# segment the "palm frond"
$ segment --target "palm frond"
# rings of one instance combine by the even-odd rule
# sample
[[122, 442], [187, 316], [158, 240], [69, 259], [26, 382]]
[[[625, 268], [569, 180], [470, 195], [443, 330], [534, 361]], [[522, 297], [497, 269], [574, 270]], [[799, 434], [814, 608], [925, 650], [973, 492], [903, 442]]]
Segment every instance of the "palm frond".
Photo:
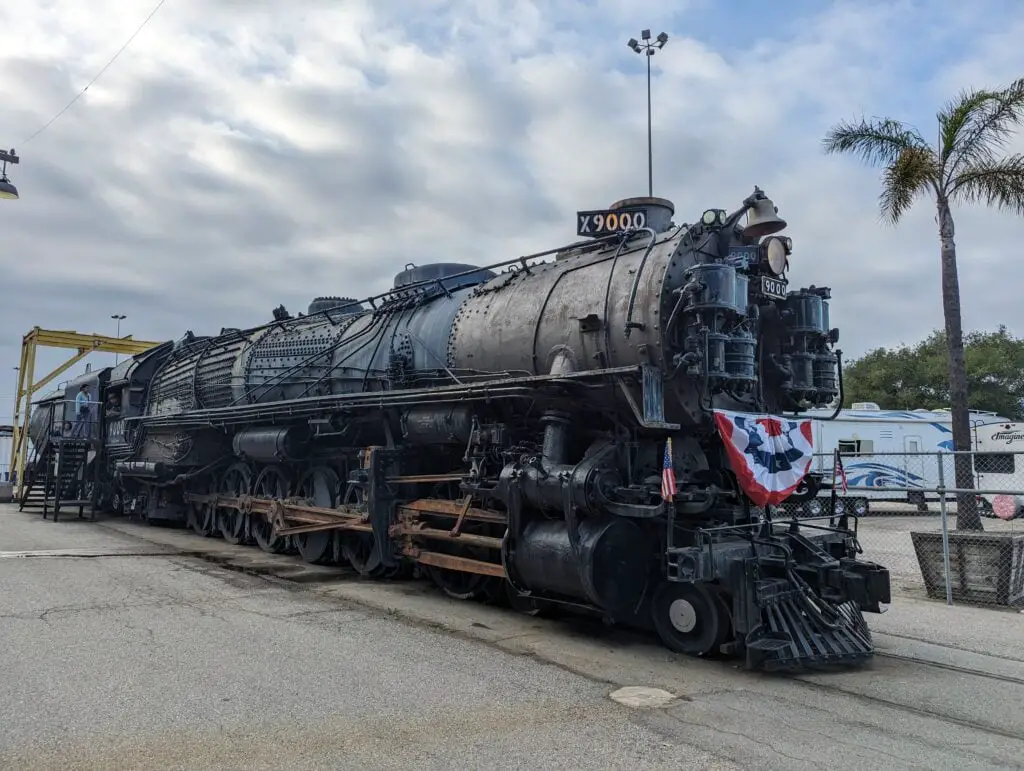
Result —
[[961, 133], [974, 113], [984, 105], [986, 101], [992, 98], [995, 92], [988, 90], [976, 90], [972, 91], [961, 91], [959, 95], [944, 106], [936, 115], [940, 130], [940, 139], [941, 145], [940, 158], [944, 163], [957, 147]]
[[946, 157], [946, 182], [952, 181], [962, 167], [979, 163], [995, 163], [997, 151], [1005, 147], [1016, 127], [1024, 121], [1024, 78], [1020, 78], [1003, 89], [995, 91], [983, 90], [967, 95], [961, 104], [964, 113], [960, 127], [956, 134], [953, 148]]
[[952, 181], [950, 188], [951, 198], [967, 203], [982, 201], [989, 205], [1024, 215], [1024, 154], [1016, 154], [992, 161], [978, 161], [964, 167]]
[[902, 151], [895, 161], [885, 171], [880, 202], [881, 216], [889, 223], [896, 224], [902, 216], [912, 205], [916, 198], [930, 188], [937, 191], [940, 171], [939, 161], [931, 148], [910, 147]]
[[924, 149], [927, 145], [915, 129], [893, 119], [876, 119], [869, 121], [841, 122], [830, 129], [823, 140], [825, 154], [851, 153], [859, 157], [868, 164], [892, 166], [904, 151], [913, 148]]

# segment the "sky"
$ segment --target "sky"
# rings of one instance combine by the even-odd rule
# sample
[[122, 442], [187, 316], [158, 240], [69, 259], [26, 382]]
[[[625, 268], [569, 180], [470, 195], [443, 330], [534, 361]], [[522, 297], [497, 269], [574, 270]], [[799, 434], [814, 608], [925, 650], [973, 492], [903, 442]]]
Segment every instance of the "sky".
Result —
[[[876, 347], [915, 342], [942, 325], [938, 242], [933, 205], [923, 198], [897, 228], [882, 224], [878, 216], [879, 169], [821, 152], [821, 138], [836, 121], [882, 114], [913, 123], [931, 138], [937, 110], [961, 89], [1004, 85], [1024, 72], [1024, 17], [1018, 0], [692, 1], [645, 3], [629, 0], [169, 0], [81, 98], [41, 133], [35, 133], [91, 81], [152, 10], [156, 0], [20, 0], [0, 4], [0, 146], [16, 148], [22, 162], [8, 171], [22, 198], [0, 203], [0, 415], [11, 414], [21, 336], [32, 327], [114, 334], [113, 314], [127, 314], [120, 332], [153, 342], [264, 323], [280, 303], [296, 314], [318, 295], [364, 296], [385, 290], [406, 264], [451, 261], [485, 264], [575, 241], [575, 212], [647, 192], [646, 63], [625, 45], [645, 27], [670, 37], [652, 63], [654, 193], [675, 202], [676, 222], [694, 222], [705, 208], [735, 209], [756, 184], [773, 198], [794, 242], [790, 282], [833, 287], [832, 317], [846, 361]], [[1024, 332], [1020, 286], [1022, 220], [976, 206], [954, 210], [965, 328]], [[52, 349], [38, 354], [37, 377], [69, 355]], [[113, 355], [92, 354], [92, 367], [111, 364]]]

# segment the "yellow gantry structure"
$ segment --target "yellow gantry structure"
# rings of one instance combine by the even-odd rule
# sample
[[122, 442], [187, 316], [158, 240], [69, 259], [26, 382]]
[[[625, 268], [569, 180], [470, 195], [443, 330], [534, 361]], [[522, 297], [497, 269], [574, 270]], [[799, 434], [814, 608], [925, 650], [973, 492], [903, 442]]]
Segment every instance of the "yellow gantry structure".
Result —
[[[94, 334], [83, 334], [70, 331], [46, 330], [36, 326], [23, 337], [12, 427], [13, 435], [11, 462], [11, 471], [16, 473], [18, 497], [22, 496], [24, 469], [27, 456], [29, 411], [34, 395], [51, 381], [93, 352], [98, 352], [133, 355], [147, 351], [163, 343], [135, 340], [130, 335], [120, 338]], [[39, 346], [77, 350], [77, 354], [36, 381], [34, 380], [36, 351]], [[24, 411], [21, 406], [24, 398]]]

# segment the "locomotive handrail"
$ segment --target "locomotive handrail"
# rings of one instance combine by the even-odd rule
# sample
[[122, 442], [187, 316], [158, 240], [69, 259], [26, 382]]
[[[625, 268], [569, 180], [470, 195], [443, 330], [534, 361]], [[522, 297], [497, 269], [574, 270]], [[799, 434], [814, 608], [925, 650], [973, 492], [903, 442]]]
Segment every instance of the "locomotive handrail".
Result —
[[[166, 426], [184, 427], [190, 425], [207, 426], [215, 419], [243, 419], [254, 413], [262, 413], [266, 419], [278, 413], [296, 416], [301, 412], [389, 403], [458, 400], [474, 395], [496, 396], [501, 392], [517, 391], [524, 387], [536, 384], [583, 380], [630, 374], [639, 375], [642, 369], [637, 364], [621, 367], [597, 369], [554, 375], [534, 375], [473, 383], [407, 390], [400, 392], [357, 392], [305, 398], [280, 402], [240, 405], [192, 411], [176, 415], [140, 416], [125, 418], [125, 422], [134, 421], [145, 427]], [[532, 392], [526, 392], [527, 396], [536, 397]]]
[[537, 314], [536, 322], [533, 326], [533, 334], [531, 346], [531, 356], [535, 371], [537, 367], [537, 341], [539, 337], [541, 326], [541, 321], [546, 311], [549, 302], [557, 286], [566, 275], [578, 270], [583, 270], [608, 261], [612, 261], [612, 267], [609, 271], [609, 285], [610, 283], [615, 263], [621, 254], [633, 231], [618, 234], [620, 241], [616, 250], [612, 255], [606, 255], [589, 263], [583, 263], [567, 268], [560, 272], [553, 283], [549, 286], [544, 300]]
[[634, 323], [632, 319], [636, 296], [639, 288], [639, 281], [647, 260], [657, 242], [657, 234], [652, 228], [641, 228], [636, 231], [642, 230], [651, 234], [651, 239], [636, 271], [630, 293], [624, 330], [625, 337], [629, 339]]

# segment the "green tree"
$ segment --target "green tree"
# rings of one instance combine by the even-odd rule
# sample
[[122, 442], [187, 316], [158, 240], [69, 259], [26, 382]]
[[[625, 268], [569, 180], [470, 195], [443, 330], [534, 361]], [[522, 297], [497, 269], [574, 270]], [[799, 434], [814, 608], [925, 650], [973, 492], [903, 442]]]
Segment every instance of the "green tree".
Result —
[[[948, 348], [944, 331], [936, 330], [925, 339], [912, 346], [902, 346], [892, 349], [878, 348], [851, 362], [844, 369], [844, 407], [850, 407], [853, 402], [866, 401], [878, 403], [883, 409], [950, 409], [951, 399], [948, 371]], [[1024, 339], [1015, 338], [1001, 325], [996, 332], [973, 332], [966, 335], [964, 341], [965, 365], [969, 409], [995, 412], [1015, 420], [1024, 420]]]
[[[920, 196], [932, 196], [936, 207], [940, 246], [942, 300], [948, 349], [948, 375], [954, 447], [958, 450], [970, 450], [968, 398], [952, 204], [979, 202], [1024, 215], [1024, 154], [1000, 155], [1011, 135], [1011, 130], [1024, 119], [1024, 77], [1002, 89], [965, 91], [938, 112], [938, 144], [927, 143], [916, 128], [888, 117], [835, 124], [823, 140], [826, 153], [852, 153], [868, 164], [884, 166], [880, 207], [883, 218], [894, 226]], [[957, 525], [960, 529], [983, 530], [973, 493], [962, 493], [957, 500]], [[957, 455], [955, 483], [962, 490], [974, 489], [969, 457]]]

